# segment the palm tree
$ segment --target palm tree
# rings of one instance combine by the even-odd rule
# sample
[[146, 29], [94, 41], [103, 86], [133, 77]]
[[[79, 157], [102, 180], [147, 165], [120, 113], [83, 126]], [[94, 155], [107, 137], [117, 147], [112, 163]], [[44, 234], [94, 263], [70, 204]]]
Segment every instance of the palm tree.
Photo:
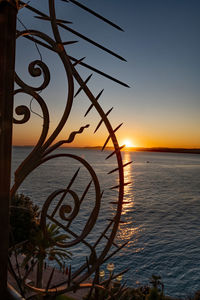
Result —
[[44, 264], [45, 259], [53, 260], [57, 262], [61, 268], [64, 264], [65, 259], [71, 258], [71, 252], [67, 251], [67, 250], [57, 246], [58, 243], [62, 243], [68, 236], [65, 234], [61, 234], [59, 226], [51, 223], [46, 225], [45, 235], [40, 226], [38, 230], [35, 234], [27, 244], [23, 250], [25, 257], [22, 265], [25, 266], [30, 260], [35, 259], [37, 260], [37, 266], [36, 287], [42, 287], [42, 280], [43, 276]]

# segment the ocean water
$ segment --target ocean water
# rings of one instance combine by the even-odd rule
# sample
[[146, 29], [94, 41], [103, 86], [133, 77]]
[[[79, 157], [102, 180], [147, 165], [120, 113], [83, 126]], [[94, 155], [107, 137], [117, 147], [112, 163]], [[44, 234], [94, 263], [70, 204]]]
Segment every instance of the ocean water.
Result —
[[[129, 267], [129, 271], [123, 276], [128, 285], [135, 286], [139, 284], [148, 284], [151, 274], [160, 275], [164, 284], [166, 294], [182, 298], [192, 295], [195, 291], [200, 290], [200, 155], [188, 154], [133, 152], [126, 151], [122, 153], [124, 164], [132, 159], [133, 163], [125, 167], [125, 182], [131, 181], [131, 184], [125, 187], [124, 201], [129, 201], [123, 206], [122, 219], [125, 223], [121, 223], [115, 242], [119, 244], [129, 241], [128, 245], [124, 248], [114, 257], [109, 260], [115, 263], [115, 271], [121, 271]], [[57, 158], [46, 163], [28, 176], [18, 191], [28, 196], [41, 207], [50, 194], [56, 190], [65, 188], [76, 171], [81, 166], [77, 160], [66, 158]], [[107, 172], [117, 167], [115, 159], [104, 160], [109, 152], [90, 149], [58, 149], [56, 153], [72, 153], [81, 157], [90, 163], [98, 177], [101, 188], [104, 192], [100, 211], [97, 223], [87, 238], [89, 242], [93, 243], [105, 228], [107, 220], [115, 215], [115, 206], [109, 202], [117, 201], [117, 191], [109, 189], [118, 183], [117, 172], [107, 176]], [[80, 212], [73, 227], [74, 232], [80, 233], [94, 206], [94, 188], [91, 188], [81, 206]], [[90, 180], [89, 172], [82, 165], [78, 176], [73, 184], [73, 188], [80, 197]], [[83, 245], [78, 244], [71, 249], [73, 253], [72, 260], [69, 262], [75, 270], [86, 257], [88, 249]], [[13, 174], [19, 164], [32, 149], [27, 147], [13, 147], [13, 162], [12, 166]], [[51, 204], [55, 206], [57, 199]], [[106, 269], [106, 264], [102, 268]]]

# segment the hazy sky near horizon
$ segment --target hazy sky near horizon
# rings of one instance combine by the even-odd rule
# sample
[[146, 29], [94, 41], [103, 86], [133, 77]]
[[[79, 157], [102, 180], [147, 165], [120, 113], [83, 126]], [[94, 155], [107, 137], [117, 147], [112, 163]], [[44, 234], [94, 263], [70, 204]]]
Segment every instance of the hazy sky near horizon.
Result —
[[[61, 30], [63, 41], [78, 39], [79, 43], [65, 46], [67, 53], [77, 58], [86, 57], [84, 62], [93, 66], [128, 84], [131, 88], [126, 88], [117, 84], [94, 73], [88, 85], [96, 96], [104, 87], [104, 92], [99, 100], [105, 111], [114, 106], [114, 109], [109, 116], [114, 128], [120, 123], [125, 122], [117, 134], [120, 144], [126, 139], [131, 139], [134, 146], [153, 147], [200, 147], [200, 37], [199, 33], [200, 23], [200, 0], [194, 0], [95, 0], [79, 1], [122, 27], [125, 32], [119, 31], [104, 23], [72, 4], [57, 0], [57, 17], [74, 22], [70, 27], [86, 35], [92, 39], [124, 57], [128, 62], [123, 62], [95, 47], [66, 31]], [[93, 131], [99, 121], [99, 116], [93, 109], [86, 119], [82, 117], [90, 104], [83, 92], [75, 99], [72, 112], [61, 138], [67, 138], [71, 131], [76, 130], [82, 125], [90, 124], [83, 134], [78, 136], [72, 146], [89, 146], [102, 145], [108, 136], [103, 125], [94, 136]], [[40, 50], [43, 60], [50, 68], [52, 78], [48, 88], [41, 93], [49, 107], [51, 116], [50, 123], [50, 130], [53, 130], [62, 114], [65, 106], [67, 92], [65, 74], [61, 63], [54, 53], [50, 53], [40, 46]], [[39, 59], [39, 55], [34, 44], [21, 39], [17, 43], [16, 70], [25, 81], [34, 84], [42, 81], [37, 79], [32, 80], [28, 75], [27, 67], [31, 60]], [[42, 127], [42, 119], [32, 113], [31, 120], [25, 125], [14, 125], [14, 132], [13, 139], [14, 145], [32, 145], [36, 142]], [[40, 30], [52, 35], [48, 22], [33, 18], [34, 15], [25, 9], [21, 9], [18, 16], [27, 28]], [[31, 0], [30, 5], [39, 8], [46, 13], [48, 9], [48, 1]], [[24, 95], [17, 95], [15, 104], [29, 103], [31, 98], [25, 99]], [[85, 80], [91, 72], [87, 70], [80, 66], [78, 69]], [[41, 114], [39, 107], [32, 103], [32, 109]], [[18, 21], [18, 28], [23, 29], [22, 25]]]

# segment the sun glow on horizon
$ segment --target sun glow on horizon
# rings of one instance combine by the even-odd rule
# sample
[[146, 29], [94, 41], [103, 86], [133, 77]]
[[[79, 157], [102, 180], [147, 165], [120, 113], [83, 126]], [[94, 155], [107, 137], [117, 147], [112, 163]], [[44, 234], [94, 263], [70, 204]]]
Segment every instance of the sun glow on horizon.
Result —
[[123, 140], [122, 144], [125, 145], [126, 148], [136, 147], [130, 139], [126, 139], [124, 140]]

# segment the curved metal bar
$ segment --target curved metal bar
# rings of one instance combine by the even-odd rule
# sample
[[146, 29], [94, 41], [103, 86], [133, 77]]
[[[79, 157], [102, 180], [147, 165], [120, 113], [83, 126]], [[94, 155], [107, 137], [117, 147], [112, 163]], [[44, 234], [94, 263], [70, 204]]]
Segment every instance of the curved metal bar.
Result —
[[[50, 81], [50, 73], [48, 68], [46, 64], [43, 62], [39, 60], [35, 60], [29, 64], [29, 72], [32, 77], [36, 77], [41, 76], [42, 72], [44, 76], [44, 82], [38, 87], [36, 87], [30, 86], [26, 84], [20, 79], [16, 73], [15, 74], [15, 80], [17, 84], [21, 87], [23, 87], [23, 89], [36, 91], [40, 91], [46, 88], [48, 85]], [[38, 66], [40, 67], [37, 67]]]
[[30, 111], [28, 107], [24, 105], [19, 105], [21, 106], [17, 106], [15, 110], [15, 111], [17, 115], [21, 115], [25, 116], [22, 118], [24, 119], [18, 120], [13, 117], [13, 122], [16, 124], [22, 124], [27, 122], [30, 118]]
[[[42, 132], [38, 141], [38, 142], [31, 153], [29, 155], [21, 164], [17, 169], [15, 172], [15, 182], [11, 190], [11, 196], [13, 196], [21, 184], [29, 173], [34, 169], [36, 164], [37, 164], [37, 161], [41, 159], [41, 155], [40, 148], [41, 146], [44, 142], [47, 136], [49, 128], [49, 114], [48, 109], [45, 102], [39, 94], [29, 88], [25, 87], [23, 88], [25, 89], [19, 89], [15, 91], [15, 95], [19, 93], [24, 93], [31, 96], [37, 101], [41, 108], [43, 116], [43, 127]], [[26, 108], [27, 109], [24, 108], [25, 113], [30, 112], [29, 108], [25, 106]], [[28, 117], [24, 116], [23, 120]]]
[[[105, 113], [90, 90], [77, 71], [66, 51], [60, 35], [58, 22], [55, 11], [55, 0], [49, 0], [49, 14], [48, 19], [51, 23], [54, 39], [39, 31], [33, 30], [25, 30], [17, 33], [17, 37], [24, 36], [30, 36], [33, 41], [35, 36], [44, 41], [49, 49], [55, 51], [62, 61], [65, 71], [67, 79], [67, 99], [65, 109], [59, 122], [51, 135], [47, 137], [49, 126], [49, 114], [48, 109], [43, 99], [39, 94], [40, 91], [47, 87], [50, 81], [50, 73], [48, 68], [45, 63], [40, 60], [35, 60], [29, 64], [29, 72], [32, 77], [40, 76], [43, 74], [44, 79], [40, 86], [34, 87], [28, 85], [24, 82], [16, 75], [16, 83], [21, 87], [14, 93], [25, 93], [33, 97], [39, 104], [42, 110], [43, 118], [43, 129], [39, 139], [33, 150], [17, 170], [15, 174], [15, 183], [11, 191], [11, 195], [15, 193], [22, 182], [34, 169], [48, 161], [55, 158], [65, 157], [77, 160], [81, 164], [86, 168], [92, 179], [80, 200], [78, 196], [71, 187], [78, 173], [78, 170], [75, 174], [67, 188], [58, 190], [52, 193], [47, 199], [43, 206], [40, 222], [45, 234], [46, 222], [47, 217], [52, 222], [54, 222], [62, 228], [72, 236], [73, 240], [57, 245], [60, 247], [71, 247], [79, 243], [84, 243], [91, 251], [90, 257], [72, 276], [70, 271], [69, 281], [67, 287], [60, 289], [59, 293], [76, 289], [81, 287], [81, 283], [97, 270], [102, 263], [107, 259], [106, 256], [114, 242], [120, 220], [123, 201], [124, 185], [124, 181], [123, 164], [119, 145], [115, 133], [118, 127], [114, 131], [107, 116], [110, 111]], [[119, 183], [116, 187], [119, 189], [117, 207], [114, 218], [109, 224], [110, 234], [106, 233], [107, 242], [97, 258], [96, 247], [103, 236], [103, 232], [92, 247], [85, 239], [95, 225], [99, 213], [102, 195], [100, 189], [99, 181], [95, 172], [88, 162], [82, 158], [72, 154], [62, 154], [48, 155], [54, 150], [64, 143], [69, 143], [73, 140], [77, 133], [81, 133], [88, 125], [80, 128], [79, 131], [72, 132], [68, 139], [60, 141], [52, 145], [56, 138], [63, 128], [67, 121], [72, 107], [74, 96], [74, 77], [81, 88], [85, 93], [93, 106], [101, 117], [99, 126], [104, 123], [114, 146], [114, 152], [111, 154], [116, 156], [118, 167], [114, 171], [118, 171]], [[79, 236], [69, 229], [71, 222], [76, 219], [82, 202], [89, 189], [92, 181], [95, 188], [95, 197], [94, 206]], [[15, 123], [20, 124], [27, 122], [30, 118], [30, 108], [21, 105], [16, 108], [16, 113], [24, 117], [20, 120], [14, 120]], [[62, 195], [51, 216], [48, 214], [49, 208], [54, 198], [60, 195]], [[74, 209], [69, 205], [63, 204], [66, 194], [70, 194], [74, 202]], [[58, 214], [64, 222], [68, 222], [67, 226], [62, 225], [56, 218]], [[52, 290], [48, 288], [48, 292], [45, 288], [45, 293], [58, 292], [57, 289]], [[76, 283], [69, 284], [71, 276]], [[39, 293], [44, 291], [36, 289]], [[31, 290], [35, 288], [30, 286]], [[95, 281], [92, 286], [94, 288]]]
[[[44, 81], [40, 87], [34, 88], [25, 84], [16, 74], [16, 82], [21, 88], [14, 93], [24, 92], [30, 95], [39, 102], [42, 109], [43, 113], [44, 124], [42, 134], [37, 144], [29, 155], [16, 171], [15, 174], [15, 183], [11, 190], [11, 195], [13, 195], [17, 190], [19, 186], [30, 172], [34, 169], [36, 164], [40, 161], [45, 151], [48, 147], [53, 142], [60, 132], [66, 123], [71, 110], [72, 105], [73, 101], [74, 85], [71, 70], [70, 64], [66, 62], [64, 55], [62, 54], [62, 50], [50, 37], [43, 33], [39, 31], [31, 30], [25, 30], [17, 34], [17, 38], [24, 35], [33, 35], [37, 36], [41, 38], [51, 45], [53, 48], [57, 49], [57, 52], [63, 62], [65, 69], [68, 81], [68, 92], [67, 103], [62, 117], [59, 123], [56, 128], [45, 143], [49, 126], [49, 115], [47, 107], [45, 103], [42, 99], [40, 95], [35, 92], [40, 90], [48, 85], [50, 78], [50, 74], [47, 67], [44, 63], [40, 61], [36, 61], [32, 62], [29, 66], [29, 70], [32, 76], [40, 76], [42, 71], [38, 68], [35, 68], [36, 64], [40, 66], [46, 77]], [[28, 110], [26, 108], [26, 116], [24, 116], [23, 121], [28, 120], [27, 114]]]
[[[67, 157], [74, 159], [78, 161], [87, 169], [89, 173], [92, 178], [95, 188], [95, 205], [93, 209], [87, 222], [82, 231], [82, 234], [72, 242], [67, 243], [66, 241], [65, 247], [70, 247], [82, 241], [89, 233], [92, 229], [97, 219], [100, 208], [101, 196], [100, 187], [98, 179], [93, 169], [89, 164], [89, 163], [82, 158], [78, 156], [71, 154], [58, 154], [56, 155], [52, 155], [47, 157], [43, 159], [42, 160], [40, 164], [42, 164], [54, 158]], [[59, 193], [61, 193], [61, 191], [57, 191], [48, 198], [45, 203], [42, 210], [41, 215], [41, 225], [44, 229], [46, 226], [46, 217], [48, 209], [54, 197]], [[66, 190], [62, 190], [63, 193]], [[76, 208], [79, 210], [79, 207]], [[77, 214], [76, 212], [75, 217]]]
[[[123, 164], [119, 145], [114, 131], [108, 119], [103, 110], [97, 101], [95, 101], [95, 98], [88, 87], [85, 85], [82, 79], [76, 70], [72, 65], [73, 74], [77, 81], [83, 89], [85, 93], [88, 97], [100, 115], [109, 133], [115, 149], [115, 153], [117, 160], [119, 168], [118, 172], [119, 174], [119, 192], [118, 201], [117, 212], [114, 219], [113, 229], [110, 236], [106, 246], [105, 247], [96, 264], [93, 268], [93, 272], [94, 272], [97, 265], [101, 263], [108, 252], [111, 246], [116, 234], [120, 220], [122, 207], [123, 198], [124, 190], [124, 177]], [[87, 278], [83, 277], [82, 279], [83, 281]]]
[[[116, 53], [107, 48], [96, 42], [92, 40], [80, 33], [74, 30], [62, 23], [58, 23], [58, 24], [60, 27], [65, 29], [76, 35], [93, 45], [108, 53], [117, 58], [123, 61], [127, 61], [125, 59]], [[26, 8], [32, 11], [41, 16], [45, 19], [47, 18], [48, 20], [52, 18], [50, 18], [45, 14], [38, 10], [34, 8], [29, 5], [26, 5]], [[25, 3], [22, 1], [20, 1], [21, 4]]]
[[61, 146], [61, 145], [73, 142], [74, 139], [76, 135], [81, 133], [85, 130], [84, 129], [89, 127], [89, 124], [86, 125], [81, 127], [80, 128], [78, 131], [74, 131], [70, 133], [69, 138], [66, 140], [62, 140], [58, 142], [52, 146], [47, 149], [45, 153], [45, 155], [46, 155], [50, 153]]
[[[74, 218], [78, 215], [80, 204], [80, 203], [79, 199], [77, 195], [74, 191], [70, 190], [68, 190], [68, 193], [73, 197], [74, 203], [74, 209], [72, 210], [72, 207], [69, 205], [62, 205], [62, 206], [59, 212], [60, 218], [65, 221], [69, 221], [72, 222]], [[66, 214], [70, 213], [72, 211], [72, 213], [67, 217], [66, 218]]]
[[23, 31], [18, 33], [17, 37], [22, 36], [30, 35], [39, 37], [45, 41], [55, 49], [60, 58], [63, 63], [68, 81], [67, 88], [68, 86], [68, 94], [67, 98], [66, 105], [63, 115], [59, 123], [56, 128], [47, 140], [41, 149], [43, 153], [52, 143], [58, 135], [66, 123], [70, 113], [73, 101], [74, 89], [74, 85], [71, 68], [71, 64], [67, 56], [64, 53], [64, 46], [56, 42], [47, 35], [42, 32], [35, 30], [25, 30]]
[[[119, 169], [119, 195], [118, 202], [117, 213], [114, 220], [114, 227], [109, 240], [101, 256], [100, 260], [101, 262], [109, 250], [116, 234], [121, 215], [122, 206], [124, 190], [124, 179], [123, 164], [121, 155], [118, 142], [116, 136], [108, 119], [100, 105], [99, 105], [97, 101], [95, 101], [95, 98], [89, 89], [84, 83], [82, 79], [76, 70], [73, 66], [71, 66], [73, 74], [75, 78], [86, 94], [100, 115], [110, 134], [113, 144], [115, 148], [115, 153], [117, 158]], [[52, 27], [54, 35], [55, 38], [57, 42], [62, 43], [61, 39], [56, 21], [55, 4], [55, 0], [49, 0], [49, 8]]]
[[105, 289], [103, 286], [96, 284], [88, 283], [84, 284], [80, 284], [76, 283], [73, 285], [68, 287], [63, 286], [56, 288], [51, 288], [47, 290], [43, 288], [38, 288], [33, 286], [29, 284], [25, 284], [29, 289], [39, 294], [44, 296], [46, 295], [51, 296], [55, 296], [66, 293], [66, 292], [75, 291], [79, 289], [92, 288], [97, 288], [102, 290], [106, 290]]

